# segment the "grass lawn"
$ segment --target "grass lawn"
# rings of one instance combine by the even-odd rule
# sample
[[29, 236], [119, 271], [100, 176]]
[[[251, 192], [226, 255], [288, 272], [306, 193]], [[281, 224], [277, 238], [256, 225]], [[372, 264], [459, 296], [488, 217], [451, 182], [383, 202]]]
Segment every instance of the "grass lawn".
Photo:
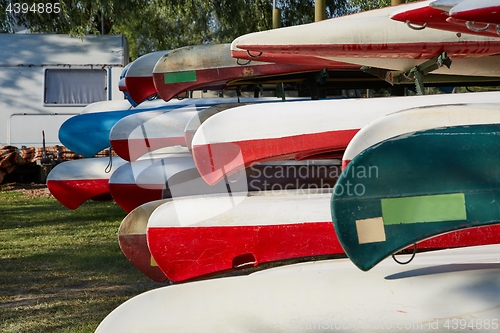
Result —
[[20, 189], [14, 190], [5, 185], [0, 187], [0, 332], [6, 333], [29, 332], [93, 332], [106, 315], [119, 305], [130, 298], [143, 292], [163, 285], [152, 281], [137, 270], [121, 253], [117, 239], [117, 230], [126, 213], [118, 206], [110, 201], [98, 202], [90, 201], [73, 211], [64, 207], [42, 189]]

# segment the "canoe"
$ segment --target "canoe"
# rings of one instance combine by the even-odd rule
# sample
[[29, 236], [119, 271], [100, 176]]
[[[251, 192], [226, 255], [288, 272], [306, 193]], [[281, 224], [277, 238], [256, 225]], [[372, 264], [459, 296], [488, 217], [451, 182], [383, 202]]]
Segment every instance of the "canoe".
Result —
[[196, 106], [187, 106], [174, 110], [141, 112], [124, 117], [116, 122], [112, 128], [109, 135], [109, 139], [111, 146], [117, 155], [128, 161], [134, 161], [146, 154], [162, 148], [177, 146], [185, 146], [184, 129], [189, 120], [200, 112]]
[[494, 332], [498, 330], [498, 318], [500, 314], [500, 279], [499, 244], [461, 249], [451, 249], [419, 254], [412, 263], [403, 267], [388, 259], [370, 272], [359, 271], [347, 258], [303, 263], [269, 269], [244, 276], [222, 278], [168, 286], [151, 290], [134, 297], [123, 303], [106, 316], [94, 333], [122, 333], [163, 331], [196, 333], [219, 332], [309, 332], [316, 330], [367, 332], [384, 332], [393, 331], [430, 333], [446, 331], [463, 332]]
[[59, 164], [52, 169], [48, 175], [46, 183], [49, 191], [58, 201], [66, 207], [73, 210], [77, 208], [83, 203], [88, 200], [111, 199], [108, 183], [110, 177], [115, 170], [126, 162], [122, 159], [118, 157], [102, 157], [100, 158], [89, 158], [67, 161]]
[[401, 97], [390, 97], [366, 99], [346, 99], [274, 103], [263, 105], [247, 105], [230, 109], [212, 116], [201, 125], [193, 138], [192, 151], [196, 166], [207, 184], [214, 184], [223, 177], [252, 164], [275, 160], [300, 159], [327, 152], [343, 152], [354, 135], [364, 126], [379, 117], [407, 108], [430, 105], [439, 105], [453, 103], [500, 102], [500, 94], [494, 93], [474, 93]]
[[210, 107], [203, 110], [198, 114], [198, 117], [194, 117], [190, 119], [186, 126], [184, 130], [184, 134], [186, 145], [190, 152], [192, 153], [192, 141], [195, 134], [198, 129], [201, 125], [205, 121], [212, 116], [218, 113], [235, 107], [239, 107], [248, 104], [246, 103], [227, 103]]
[[[179, 166], [179, 172], [167, 172], [167, 177], [163, 191], [164, 203], [183, 196], [218, 194], [236, 193], [259, 192], [270, 190], [300, 188], [304, 189], [333, 188], [335, 181], [340, 173], [339, 161], [308, 161], [300, 162], [290, 161], [253, 166], [246, 171], [246, 175], [240, 174], [238, 179], [232, 178], [226, 182], [210, 186], [204, 182], [191, 160], [191, 167], [185, 162], [186, 169], [182, 170], [180, 158], [174, 158], [177, 162], [178, 166], [163, 166], [170, 171]], [[120, 228], [124, 230], [119, 236], [120, 245], [126, 257], [140, 270], [146, 275], [151, 277], [151, 270], [156, 273], [158, 268], [151, 268], [151, 256], [146, 239], [147, 221], [152, 210], [148, 203], [139, 204], [146, 197], [152, 199], [150, 194], [152, 187], [141, 185], [139, 190], [132, 183], [122, 187], [118, 184], [113, 184], [115, 177], [122, 169], [131, 170], [130, 166], [138, 162], [125, 165], [116, 170], [110, 180], [110, 190], [116, 202], [126, 210], [130, 209], [129, 217], [123, 220]], [[157, 168], [158, 162], [131, 176], [129, 183], [138, 182], [143, 178], [143, 174], [150, 174], [149, 168]], [[213, 265], [212, 270], [217, 271]], [[164, 177], [159, 177], [162, 181]], [[142, 211], [139, 207], [143, 207]]]
[[145, 203], [132, 210], [122, 221], [118, 230], [118, 240], [121, 251], [125, 256], [136, 268], [153, 281], [160, 282], [165, 282], [168, 280], [164, 273], [160, 270], [152, 258], [148, 248], [146, 234], [147, 226], [147, 222], [152, 212], [160, 205], [167, 200], [157, 200]]
[[499, 15], [500, 7], [500, 1], [496, 0], [484, 0], [478, 1], [464, 0], [452, 8], [449, 13], [450, 16], [456, 19], [475, 22], [481, 22], [493, 24], [500, 24], [500, 19]]
[[195, 168], [191, 154], [186, 150], [183, 152], [164, 154], [154, 154], [150, 158], [146, 157], [130, 163], [125, 163], [115, 170], [109, 179], [109, 190], [116, 203], [126, 212], [130, 212], [137, 207], [145, 203], [156, 200], [162, 199], [162, 195], [165, 184], [171, 176], [176, 174], [189, 168]]
[[466, 232], [472, 227], [491, 226], [476, 229], [481, 235], [471, 232], [468, 236], [472, 242], [500, 243], [500, 217], [497, 203], [500, 199], [500, 175], [497, 171], [500, 160], [498, 149], [500, 124], [485, 124], [447, 127], [414, 132], [392, 138], [370, 147], [357, 156], [347, 165], [334, 188], [331, 204], [332, 217], [338, 237], [350, 259], [362, 270], [369, 270], [386, 257], [412, 244], [434, 236], [462, 229]]
[[[184, 130], [184, 135], [186, 143], [187, 148], [192, 152], [192, 142], [194, 135], [201, 125], [205, 121], [212, 116], [220, 112], [227, 110], [231, 108], [243, 106], [249, 104], [255, 104], [263, 102], [277, 102], [271, 98], [260, 98], [256, 100], [246, 98], [242, 98], [239, 103], [226, 103], [209, 107], [199, 112], [197, 116], [190, 119], [186, 126]], [[311, 100], [308, 98], [287, 98], [287, 102], [288, 101]]]
[[391, 19], [390, 15], [395, 11], [403, 10], [407, 4], [394, 7], [388, 7], [301, 25], [252, 33], [238, 37], [231, 43], [232, 57], [248, 57], [247, 51], [260, 62], [259, 54], [275, 53], [275, 62], [280, 62], [280, 58], [288, 63], [294, 58], [299, 59], [303, 56], [312, 56], [364, 66], [402, 71], [407, 71], [420, 64], [445, 52], [454, 62], [450, 68], [444, 66], [434, 71], [435, 74], [488, 76], [496, 76], [500, 74], [499, 58], [500, 42], [499, 38], [451, 32], [434, 29], [426, 29], [419, 31], [410, 29], [405, 25]]
[[420, 29], [429, 28], [462, 33], [484, 35], [482, 36], [498, 37], [498, 33], [495, 26], [492, 25], [483, 30], [486, 24], [480, 24], [476, 30], [469, 29], [477, 25], [472, 25], [467, 20], [463, 20], [451, 17], [447, 11], [441, 9], [442, 7], [435, 8], [434, 1], [430, 0], [430, 1], [417, 2], [409, 6], [405, 6], [403, 10], [396, 10], [389, 16], [394, 20], [406, 23], [411, 29]]
[[500, 123], [500, 114], [499, 112], [500, 104], [452, 104], [448, 105], [423, 107], [405, 110], [382, 117], [363, 127], [353, 138], [347, 147], [342, 158], [342, 169], [356, 156], [370, 147], [387, 139], [407, 133], [435, 128], [464, 125], [474, 125], [483, 124]]
[[222, 193], [249, 192], [259, 192], [272, 190], [277, 191], [284, 189], [316, 189], [321, 188], [328, 189], [332, 189], [340, 173], [340, 160], [314, 160], [296, 161], [292, 160], [273, 162], [268, 162], [253, 165], [232, 175], [225, 178], [224, 180], [213, 185], [208, 185], [203, 179], [199, 173], [193, 162], [193, 166], [170, 176], [163, 189], [163, 193], [162, 198], [175, 198], [187, 196]]
[[[316, 216], [323, 210], [314, 206], [309, 207], [308, 201], [321, 191], [329, 199], [339, 172], [338, 165], [329, 165], [321, 161], [287, 161], [253, 166], [245, 170], [245, 183], [239, 185], [235, 182], [220, 182], [212, 187], [202, 183], [200, 178], [174, 184], [186, 173], [182, 172], [171, 177], [165, 190], [174, 199], [158, 208], [148, 222], [148, 245], [156, 263], [170, 280], [177, 282], [234, 271], [239, 267], [254, 267], [267, 262], [303, 257], [311, 257], [329, 254], [343, 254], [334, 235], [329, 235], [332, 229], [325, 223], [331, 220], [316, 222]], [[419, 243], [417, 249], [438, 249], [491, 243], [490, 229], [470, 229], [436, 237]], [[200, 207], [194, 213], [192, 207]], [[321, 242], [311, 240], [321, 238]]]
[[177, 282], [228, 270], [256, 266], [266, 262], [311, 256], [344, 253], [335, 235], [329, 212], [328, 205], [331, 195], [331, 190], [296, 190], [283, 188], [279, 190], [254, 192], [238, 194], [208, 195], [177, 198], [158, 207], [150, 216], [147, 228], [147, 237], [149, 249], [158, 266], [171, 281]]
[[123, 92], [124, 95], [126, 100], [130, 102], [130, 98], [128, 94], [127, 88], [125, 82], [125, 77], [126, 73], [130, 67], [132, 63], [133, 62], [130, 62], [124, 67], [121, 74], [120, 75], [118, 86], [119, 90]]
[[131, 103], [126, 100], [111, 100], [107, 101], [95, 102], [84, 107], [80, 114], [92, 113], [101, 112], [106, 112], [110, 110], [122, 110], [131, 108]]
[[136, 106], [149, 98], [154, 97], [157, 93], [153, 80], [153, 70], [158, 60], [170, 51], [158, 51], [156, 52], [152, 52], [142, 56], [133, 61], [127, 71], [124, 77], [128, 99], [133, 106]]
[[[202, 196], [202, 195], [235, 193], [259, 192], [270, 190], [300, 188], [304, 189], [333, 188], [335, 181], [340, 173], [339, 161], [307, 161], [301, 162], [289, 161], [253, 166], [247, 170], [245, 175], [241, 174], [236, 178], [211, 186], [204, 182], [197, 170], [192, 159], [190, 163], [182, 158], [163, 158], [166, 177], [166, 183], [162, 174], [152, 180], [160, 184], [161, 181], [165, 182], [162, 196], [167, 200], [192, 195]], [[110, 180], [110, 190], [116, 202], [129, 213], [130, 217], [123, 220], [120, 228], [125, 230], [119, 237], [120, 246], [126, 257], [140, 270], [149, 277], [152, 270], [156, 272], [157, 268], [151, 268], [150, 252], [146, 242], [146, 229], [147, 221], [152, 210], [148, 203], [143, 203], [146, 198], [153, 200], [151, 193], [157, 191], [150, 185], [145, 186], [144, 183], [152, 184], [152, 181], [142, 181], [143, 178], [153, 178], [154, 173], [150, 169], [159, 167], [157, 161], [142, 170], [138, 168], [133, 175], [130, 171], [128, 184], [117, 184], [116, 177], [122, 170], [131, 171], [131, 167], [142, 160], [121, 166], [115, 171]], [[172, 172], [176, 168], [178, 168], [178, 172]], [[134, 230], [133, 234], [127, 231]], [[126, 182], [125, 175], [122, 179]], [[148, 214], [144, 214], [144, 209]]]
[[[187, 46], [173, 50], [159, 59], [153, 71], [154, 83], [159, 96], [166, 101], [187, 91], [214, 89], [224, 89], [230, 82], [233, 87], [240, 80], [247, 81], [257, 77], [266, 77], [294, 73], [303, 73], [323, 70], [325, 65], [311, 63], [306, 65], [288, 64], [278, 64], [273, 62], [251, 61], [239, 61], [231, 56], [230, 44], [202, 44], [204, 45]], [[328, 69], [359, 69], [359, 66], [338, 63], [336, 67], [331, 67]]]
[[[110, 146], [109, 137], [111, 129], [116, 122], [126, 116], [137, 113], [147, 111], [160, 111], [171, 110], [191, 106], [199, 108], [214, 105], [221, 103], [223, 99], [216, 98], [210, 99], [209, 98], [203, 99], [194, 99], [174, 100], [167, 102], [160, 100], [145, 101], [136, 107], [118, 108], [111, 108], [106, 111], [93, 112], [83, 113], [70, 118], [62, 124], [59, 130], [59, 139], [69, 150], [86, 157], [92, 157], [98, 152]], [[131, 104], [125, 101], [121, 101], [124, 103]]]
[[[185, 136], [184, 131], [187, 124], [193, 117], [200, 114], [206, 107], [205, 105], [198, 107], [194, 105], [187, 105], [175, 110], [147, 111], [133, 114], [124, 117], [117, 121], [111, 129], [109, 136], [110, 144], [117, 155], [128, 161], [134, 161], [141, 156], [149, 152], [162, 148], [179, 145], [186, 146]], [[240, 103], [266, 103], [279, 101], [279, 99], [270, 97], [272, 98], [240, 98]], [[219, 101], [223, 104], [237, 105], [238, 98], [224, 98]]]
[[443, 11], [449, 12], [453, 7], [464, 0], [434, 0], [433, 2], [432, 0], [430, 6], [434, 8], [439, 9]]
[[234, 192], [261, 191], [288, 185], [287, 188], [308, 186], [333, 188], [336, 179], [340, 173], [340, 161], [285, 161], [277, 163], [266, 163], [259, 165], [255, 165], [230, 177], [224, 182], [211, 187], [202, 179], [194, 163], [192, 156], [187, 151], [179, 150], [179, 152], [163, 154], [159, 153], [143, 157], [139, 160], [129, 163], [125, 163], [115, 170], [109, 179], [109, 190], [116, 203], [124, 210], [128, 212], [147, 202], [165, 198], [218, 193], [225, 193], [229, 189]]

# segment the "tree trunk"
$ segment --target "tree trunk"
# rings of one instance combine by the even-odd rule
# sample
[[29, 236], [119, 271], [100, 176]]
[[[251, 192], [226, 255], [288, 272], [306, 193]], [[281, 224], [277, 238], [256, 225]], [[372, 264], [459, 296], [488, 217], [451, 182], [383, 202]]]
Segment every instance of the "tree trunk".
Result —
[[319, 21], [326, 19], [326, 1], [324, 0], [315, 0], [315, 20], [316, 22]]

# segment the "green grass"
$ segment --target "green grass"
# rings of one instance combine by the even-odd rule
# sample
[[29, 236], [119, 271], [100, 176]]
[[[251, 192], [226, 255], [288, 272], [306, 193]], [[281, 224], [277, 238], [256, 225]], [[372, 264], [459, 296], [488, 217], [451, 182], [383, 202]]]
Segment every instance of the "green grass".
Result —
[[29, 198], [21, 191], [0, 191], [0, 332], [7, 333], [30, 332], [93, 332], [106, 315], [126, 300], [145, 291], [162, 286], [150, 280], [136, 269], [121, 253], [117, 239], [117, 230], [126, 213], [111, 201], [101, 202], [90, 201], [73, 211], [66, 208], [53, 198]]

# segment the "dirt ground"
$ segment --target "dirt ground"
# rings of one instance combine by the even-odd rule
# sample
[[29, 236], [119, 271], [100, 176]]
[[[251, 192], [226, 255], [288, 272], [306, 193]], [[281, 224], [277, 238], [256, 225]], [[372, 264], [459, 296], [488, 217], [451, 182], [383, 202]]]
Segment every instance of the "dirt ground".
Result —
[[44, 184], [38, 184], [32, 183], [28, 184], [20, 183], [9, 183], [5, 184], [0, 184], [0, 191], [18, 191], [24, 194], [25, 198], [48, 198], [52, 197], [46, 185]]

